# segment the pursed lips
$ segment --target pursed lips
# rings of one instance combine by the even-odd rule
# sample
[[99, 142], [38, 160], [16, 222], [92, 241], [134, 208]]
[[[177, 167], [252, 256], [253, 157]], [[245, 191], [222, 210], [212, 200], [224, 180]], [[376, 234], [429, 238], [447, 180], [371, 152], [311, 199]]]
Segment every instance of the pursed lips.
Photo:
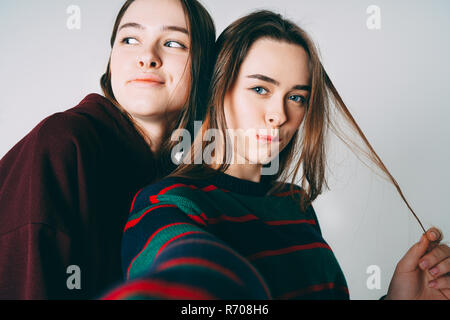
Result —
[[149, 85], [152, 86], [160, 86], [165, 84], [164, 80], [163, 79], [159, 77], [154, 76], [152, 77], [146, 77], [138, 78], [128, 81], [129, 84], [135, 84], [147, 86]]
[[274, 142], [279, 142], [279, 138], [278, 136], [262, 135], [257, 134], [257, 139], [265, 141]]

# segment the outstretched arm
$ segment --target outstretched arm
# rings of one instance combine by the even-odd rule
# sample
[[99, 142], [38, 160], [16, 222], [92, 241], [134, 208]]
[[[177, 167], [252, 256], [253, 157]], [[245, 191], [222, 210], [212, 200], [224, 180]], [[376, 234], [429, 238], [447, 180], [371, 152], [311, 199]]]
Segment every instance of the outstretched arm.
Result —
[[158, 204], [142, 209], [130, 219], [125, 229], [122, 254], [123, 258], [123, 268], [126, 278], [131, 281], [120, 285], [105, 295], [102, 299], [132, 299], [136, 298], [149, 299], [271, 299], [269, 289], [260, 274], [245, 258], [214, 235], [206, 231], [198, 217], [191, 217], [173, 205]]

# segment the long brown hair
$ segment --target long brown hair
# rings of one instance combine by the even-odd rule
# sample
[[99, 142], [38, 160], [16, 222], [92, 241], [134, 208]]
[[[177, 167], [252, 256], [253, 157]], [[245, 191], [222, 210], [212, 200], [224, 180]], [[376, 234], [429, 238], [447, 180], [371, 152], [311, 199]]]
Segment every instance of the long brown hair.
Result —
[[[188, 28], [190, 36], [190, 52], [191, 70], [189, 90], [189, 96], [186, 103], [176, 122], [172, 124], [172, 128], [167, 128], [169, 133], [176, 128], [186, 129], [193, 133], [193, 124], [195, 120], [201, 120], [204, 116], [208, 97], [207, 93], [214, 60], [214, 47], [216, 38], [214, 23], [210, 15], [198, 0], [179, 0], [182, 6], [188, 21]], [[111, 78], [110, 57], [105, 74], [100, 78], [100, 84], [105, 97], [113, 103], [131, 122], [146, 141], [147, 143], [151, 144], [151, 138], [147, 136], [138, 124], [131, 116], [117, 101], [114, 95], [111, 84]], [[168, 158], [171, 150], [176, 143], [166, 137], [163, 141], [159, 152], [155, 157], [160, 160], [162, 166], [169, 163]], [[130, 6], [135, 0], [127, 0], [121, 8], [118, 14], [114, 25], [110, 43], [112, 49], [116, 40], [117, 33], [122, 19], [124, 15]]]
[[[284, 168], [270, 178], [274, 186], [268, 193], [279, 191], [291, 176], [290, 190], [294, 194], [294, 183], [301, 166], [303, 172], [301, 183], [302, 192], [299, 199], [302, 212], [321, 194], [324, 187], [329, 188], [325, 177], [326, 159], [326, 136], [328, 129], [332, 129], [341, 140], [354, 152], [352, 145], [380, 169], [396, 187], [399, 193], [425, 232], [424, 228], [406, 200], [398, 184], [389, 172], [370, 144], [347, 108], [322, 65], [318, 52], [313, 42], [306, 32], [294, 23], [273, 12], [263, 10], [252, 13], [239, 19], [226, 28], [216, 42], [217, 57], [210, 88], [211, 95], [205, 119], [202, 127], [201, 134], [210, 129], [219, 129], [223, 138], [227, 136], [223, 102], [226, 94], [232, 87], [238, 75], [242, 63], [253, 43], [262, 37], [299, 45], [308, 53], [311, 78], [311, 92], [307, 104], [306, 114], [301, 126], [289, 143], [279, 154], [279, 167]], [[223, 172], [229, 167], [224, 157], [221, 163], [216, 169], [204, 164], [199, 165], [182, 163], [171, 175], [198, 178], [212, 174], [216, 171]], [[339, 114], [350, 127], [350, 129], [360, 137], [366, 150], [350, 139], [343, 133], [338, 122], [333, 122], [332, 112]], [[202, 145], [202, 151], [207, 143], [197, 138], [191, 148], [196, 153], [198, 140]]]

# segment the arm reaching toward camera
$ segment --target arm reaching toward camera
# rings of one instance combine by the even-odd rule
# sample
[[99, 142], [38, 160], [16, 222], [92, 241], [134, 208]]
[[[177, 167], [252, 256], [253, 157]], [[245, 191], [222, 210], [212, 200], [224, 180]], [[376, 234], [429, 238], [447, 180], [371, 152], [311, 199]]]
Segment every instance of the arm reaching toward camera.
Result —
[[143, 209], [131, 216], [126, 227], [123, 242], [123, 268], [126, 278], [130, 281], [109, 292], [103, 299], [261, 299], [271, 299], [269, 290], [265, 282], [257, 270], [242, 256], [218, 238], [202, 229], [200, 221], [195, 221], [174, 205], [166, 204], [158, 204]]

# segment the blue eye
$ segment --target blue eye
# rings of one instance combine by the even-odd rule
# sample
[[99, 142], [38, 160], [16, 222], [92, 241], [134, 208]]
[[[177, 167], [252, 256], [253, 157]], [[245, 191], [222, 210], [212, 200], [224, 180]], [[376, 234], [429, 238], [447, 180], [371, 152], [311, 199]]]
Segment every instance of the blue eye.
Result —
[[289, 100], [291, 100], [297, 103], [299, 103], [303, 104], [307, 101], [306, 100], [303, 96], [297, 95], [291, 95], [290, 97], [289, 95]]
[[177, 48], [187, 48], [184, 45], [178, 42], [174, 41], [168, 41], [164, 44], [166, 47]]
[[[135, 44], [139, 42], [134, 38], [130, 37], [127, 37], [121, 40], [123, 41], [120, 42], [127, 44]], [[133, 40], [137, 42], [135, 43], [130, 43], [129, 40]]]
[[267, 92], [267, 90], [261, 87], [255, 87], [250, 90], [252, 90], [256, 92], [257, 94], [262, 95], [266, 94]]

